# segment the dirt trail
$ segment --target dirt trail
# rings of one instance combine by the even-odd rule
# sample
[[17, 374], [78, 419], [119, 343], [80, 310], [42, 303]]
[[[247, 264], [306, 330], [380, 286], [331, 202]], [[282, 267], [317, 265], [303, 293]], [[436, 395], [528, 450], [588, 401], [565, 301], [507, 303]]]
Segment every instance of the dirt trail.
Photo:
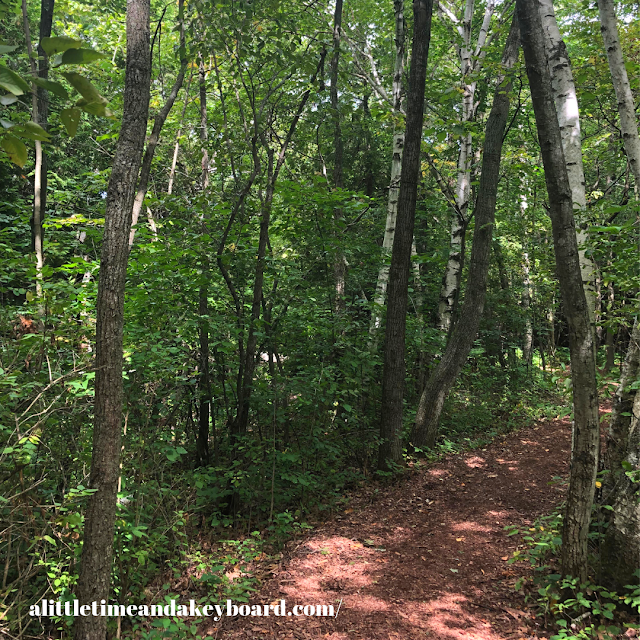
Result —
[[297, 546], [252, 601], [266, 603], [286, 599], [288, 609], [297, 604], [342, 604], [337, 618], [257, 617], [227, 620], [216, 637], [237, 639], [252, 638], [356, 640], [411, 640], [422, 638], [449, 640], [501, 640], [537, 637], [536, 624], [513, 588], [515, 578], [527, 571], [526, 567], [508, 565], [505, 560], [516, 549], [517, 537], [507, 537], [505, 525], [530, 526], [539, 515], [550, 512], [562, 499], [560, 486], [547, 484], [554, 476], [567, 474], [570, 442], [570, 423], [567, 419], [541, 423], [499, 439], [486, 448], [450, 457], [411, 476], [397, 486], [376, 491], [371, 487], [354, 495], [348, 510], [314, 531]]

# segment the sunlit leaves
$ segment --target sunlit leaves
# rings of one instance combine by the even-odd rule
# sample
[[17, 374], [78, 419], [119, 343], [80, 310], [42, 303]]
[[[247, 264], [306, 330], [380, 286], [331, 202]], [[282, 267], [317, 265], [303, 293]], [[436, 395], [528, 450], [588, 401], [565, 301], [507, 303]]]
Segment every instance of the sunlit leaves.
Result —
[[52, 56], [52, 55], [65, 52], [71, 49], [77, 49], [81, 47], [83, 43], [79, 40], [64, 36], [56, 37], [43, 38], [40, 43], [43, 49], [48, 56]]
[[62, 55], [60, 63], [61, 65], [70, 64], [85, 64], [105, 58], [107, 57], [103, 54], [91, 49], [69, 49]]
[[60, 118], [67, 132], [70, 137], [74, 137], [76, 134], [81, 114], [81, 110], [76, 107], [71, 108], [62, 110], [60, 114]]
[[22, 137], [36, 141], [47, 141], [50, 139], [50, 135], [38, 124], [32, 121], [31, 121], [15, 126], [13, 133]]
[[4, 88], [7, 91], [16, 96], [21, 95], [30, 91], [29, 84], [24, 79], [14, 72], [3, 65], [0, 65], [0, 87]]
[[28, 156], [26, 147], [23, 142], [13, 135], [8, 135], [0, 140], [0, 145], [7, 154], [12, 162], [22, 168], [25, 164]]
[[68, 94], [64, 86], [57, 82], [38, 77], [33, 78], [33, 82], [38, 86], [45, 89], [58, 96], [64, 100], [68, 100], [69, 98]]
[[62, 73], [69, 83], [82, 95], [82, 99], [78, 100], [76, 106], [91, 114], [105, 117], [109, 117], [113, 115], [111, 111], [107, 108], [108, 101], [101, 95], [88, 79], [75, 72]]

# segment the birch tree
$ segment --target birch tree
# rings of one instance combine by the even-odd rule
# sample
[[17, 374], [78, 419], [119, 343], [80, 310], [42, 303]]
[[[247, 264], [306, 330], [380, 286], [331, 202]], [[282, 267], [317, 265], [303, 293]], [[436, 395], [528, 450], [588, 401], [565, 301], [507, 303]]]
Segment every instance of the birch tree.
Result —
[[552, 91], [562, 138], [562, 144], [577, 224], [576, 229], [579, 251], [580, 266], [591, 322], [594, 324], [596, 300], [594, 264], [586, 253], [585, 245], [588, 240], [584, 218], [586, 210], [585, 178], [584, 176], [579, 108], [571, 66], [566, 46], [559, 30], [553, 6], [553, 0], [538, 0], [540, 4], [540, 12], [545, 38], [544, 42], [550, 70]]
[[[637, 581], [632, 575], [637, 566], [637, 560], [640, 554], [640, 508], [637, 498], [637, 485], [630, 476], [640, 468], [640, 394], [637, 389], [640, 372], [640, 326], [636, 317], [613, 406], [610, 426], [607, 436], [607, 465], [612, 474], [607, 484], [608, 492], [607, 501], [614, 508], [602, 549], [602, 566], [607, 579], [617, 587]], [[631, 91], [620, 42], [614, 6], [611, 0], [598, 0], [601, 30], [617, 101], [622, 137], [629, 165], [635, 178], [636, 190], [640, 185], [640, 141], [635, 111], [635, 101]]]
[[547, 61], [542, 24], [537, 4], [524, 0], [516, 0], [516, 4], [527, 71], [544, 167], [553, 235], [557, 271], [565, 314], [568, 322], [573, 396], [574, 420], [570, 480], [563, 527], [562, 573], [585, 581], [587, 577], [588, 537], [599, 453], [599, 435], [598, 397], [596, 382], [594, 340], [580, 268], [573, 210], [573, 200], [562, 145], [561, 133], [556, 112]]
[[468, 129], [469, 123], [476, 117], [477, 105], [475, 99], [477, 84], [475, 76], [481, 69], [484, 56], [483, 50], [495, 8], [494, 0], [487, 2], [482, 24], [474, 48], [471, 41], [474, 0], [466, 0], [462, 21], [458, 20], [454, 12], [447, 2], [441, 2], [440, 6], [445, 15], [455, 24], [455, 29], [461, 40], [461, 44], [457, 47], [460, 64], [462, 97], [460, 121], [465, 131], [460, 138], [460, 146], [457, 165], [457, 178], [454, 214], [452, 219], [449, 255], [441, 289], [438, 313], [440, 329], [446, 333], [450, 331], [459, 293], [463, 264], [463, 242], [468, 222], [469, 201], [471, 190], [471, 171], [473, 155], [472, 134]]
[[396, 223], [404, 142], [404, 129], [400, 123], [402, 111], [402, 80], [404, 68], [405, 46], [405, 31], [404, 4], [403, 0], [394, 0], [395, 32], [395, 53], [394, 70], [391, 99], [392, 103], [392, 115], [394, 124], [391, 169], [387, 208], [387, 214], [382, 249], [383, 263], [380, 268], [377, 281], [372, 317], [370, 327], [370, 336], [372, 340], [381, 326], [382, 315], [381, 311], [385, 301], [389, 277], [389, 268], [388, 259], [392, 249]]
[[635, 112], [635, 105], [621, 48], [614, 6], [612, 0], [598, 0], [601, 30], [617, 101], [620, 120], [620, 127], [625, 150], [636, 184], [636, 188], [640, 188], [640, 140]]

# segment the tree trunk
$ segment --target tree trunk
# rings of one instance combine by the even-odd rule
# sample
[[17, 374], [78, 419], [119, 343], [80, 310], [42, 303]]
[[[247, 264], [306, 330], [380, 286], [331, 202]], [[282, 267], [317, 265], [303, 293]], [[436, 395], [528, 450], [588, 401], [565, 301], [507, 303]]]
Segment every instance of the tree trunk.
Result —
[[[83, 544], [77, 594], [82, 604], [109, 598], [121, 434], [123, 391], [122, 373], [123, 349], [124, 298], [131, 214], [146, 132], [150, 92], [151, 69], [150, 50], [150, 0], [129, 0], [127, 4], [127, 55], [122, 122], [108, 188], [96, 312], [96, 366], [92, 460], [89, 487], [95, 491], [90, 497], [85, 517]], [[105, 640], [107, 618], [89, 616], [76, 618], [74, 632], [76, 640]]]
[[591, 323], [595, 325], [595, 311], [596, 301], [594, 264], [583, 247], [588, 240], [586, 229], [586, 223], [583, 219], [586, 212], [585, 182], [581, 144], [581, 133], [578, 102], [568, 52], [559, 30], [553, 6], [553, 0], [538, 0], [540, 4], [540, 12], [545, 38], [545, 46], [550, 70], [552, 91], [561, 133], [563, 149], [574, 209], [574, 215], [577, 220], [577, 235], [580, 265]]
[[523, 358], [527, 367], [531, 365], [533, 350], [533, 324], [531, 314], [532, 290], [530, 274], [530, 260], [528, 252], [524, 250], [523, 255], [523, 284], [522, 305], [525, 316], [525, 333], [523, 345]]
[[636, 185], [640, 185], [640, 141], [635, 113], [635, 106], [621, 49], [614, 6], [612, 0], [598, 0], [602, 36], [604, 42], [617, 101], [624, 146], [632, 172], [635, 178]]
[[[276, 184], [290, 144], [311, 92], [309, 87], [302, 96], [274, 164], [274, 151], [270, 146], [265, 134], [262, 135], [263, 146], [267, 149], [268, 164], [266, 193], [262, 205], [262, 215], [253, 291], [252, 308], [244, 360], [238, 382], [238, 404], [237, 413], [232, 426], [233, 435], [241, 435], [247, 431], [255, 365], [257, 340], [257, 323], [260, 318], [260, 314], [263, 292], [264, 272], [266, 265], [265, 257], [269, 238], [269, 230], [272, 207]], [[259, 170], [259, 154], [256, 147], [257, 139], [253, 139], [254, 174], [249, 183], [249, 187]], [[323, 55], [309, 84], [314, 84], [323, 64]], [[218, 255], [219, 265], [222, 245]]]
[[433, 2], [429, 0], [414, 0], [413, 6], [414, 18], [414, 29], [407, 106], [405, 137], [396, 223], [389, 278], [389, 295], [386, 321], [380, 434], [381, 438], [378, 465], [380, 469], [388, 469], [390, 464], [400, 463], [402, 454], [400, 438], [403, 424], [403, 401], [405, 370], [405, 351], [406, 315], [408, 296], [408, 284], [418, 184], [420, 172], [420, 156], [424, 110], [426, 72], [430, 39]]
[[573, 201], [562, 146], [561, 133], [556, 113], [544, 45], [544, 35], [537, 5], [526, 0], [516, 0], [518, 17], [520, 22], [522, 41], [544, 167], [553, 233], [557, 270], [564, 310], [568, 322], [573, 390], [574, 425], [570, 479], [564, 523], [562, 553], [562, 572], [585, 581], [587, 576], [587, 542], [599, 452], [599, 428], [598, 401], [595, 371], [595, 352], [588, 308], [582, 280], [573, 212]]
[[174, 83], [162, 109], [156, 114], [152, 131], [149, 137], [143, 159], [138, 182], [138, 187], [132, 210], [132, 226], [129, 238], [129, 246], [132, 247], [136, 231], [136, 227], [147, 191], [153, 158], [160, 138], [160, 134], [166, 120], [174, 104], [181, 87], [182, 87], [187, 66], [184, 27], [184, 0], [179, 0], [180, 44], [180, 68]]
[[[444, 334], [450, 334], [458, 303], [464, 259], [464, 237], [468, 223], [467, 218], [471, 189], [471, 162], [473, 157], [472, 132], [466, 132], [460, 138], [460, 147], [458, 159], [458, 170], [456, 192], [456, 209], [453, 213], [451, 229], [449, 256], [443, 279], [438, 312], [439, 316], [439, 327]], [[462, 91], [461, 124], [464, 129], [475, 118], [477, 109], [475, 98], [477, 82], [472, 76], [481, 70], [484, 54], [483, 50], [495, 5], [495, 1], [488, 1], [486, 8], [482, 26], [479, 33], [475, 51], [471, 47], [472, 22], [474, 9], [474, 0], [466, 0], [462, 23], [458, 27], [459, 34], [462, 38], [462, 44], [459, 51]]]
[[[333, 43], [333, 54], [330, 66], [330, 96], [332, 116], [334, 127], [334, 163], [333, 180], [335, 189], [341, 189], [343, 185], [343, 141], [341, 129], [338, 92], [338, 76], [340, 53], [342, 14], [343, 10], [343, 0], [336, 0], [334, 16]], [[341, 247], [336, 246], [336, 252], [333, 261], [333, 266], [335, 286], [335, 293], [334, 310], [338, 316], [344, 312], [345, 306], [346, 269], [347, 263]], [[339, 221], [342, 217], [342, 212], [339, 208], [334, 211], [334, 220]], [[340, 242], [339, 236], [335, 239]]]
[[[210, 278], [208, 258], [204, 253], [201, 257], [202, 261], [202, 282], [199, 289], [199, 302], [198, 306], [199, 320], [199, 357], [198, 400], [199, 404], [198, 417], [198, 433], [196, 445], [198, 466], [206, 466], [209, 462], [209, 430], [211, 403], [211, 395], [209, 365], [209, 334], [208, 283]], [[206, 78], [202, 58], [200, 62], [199, 79], [200, 105], [200, 139], [202, 144], [201, 177], [201, 189], [204, 193], [208, 187], [208, 171], [209, 167], [207, 146], [208, 134]], [[203, 221], [202, 233], [206, 233], [206, 229]]]
[[[35, 141], [34, 194], [34, 200], [32, 222], [32, 243], [36, 258], [36, 296], [41, 299], [43, 294], [42, 281], [42, 273], [44, 265], [44, 239], [43, 224], [46, 211], [47, 179], [47, 159], [42, 147], [42, 141]], [[32, 75], [47, 79], [49, 67], [48, 57], [40, 45], [38, 45], [38, 59], [34, 56], [32, 46], [27, 11], [26, 0], [22, 0], [22, 9], [23, 25], [28, 54]], [[48, 126], [48, 95], [46, 90], [34, 85], [32, 91], [32, 120], [47, 130]], [[39, 36], [40, 40], [51, 35], [54, 4], [54, 0], [41, 0], [41, 6]]]
[[395, 232], [404, 142], [404, 130], [399, 130], [398, 125], [402, 108], [402, 82], [404, 66], [405, 44], [405, 33], [404, 4], [403, 0], [394, 0], [395, 28], [395, 42], [396, 50], [392, 90], [394, 129], [391, 168], [391, 175], [389, 187], [386, 222], [382, 250], [383, 263], [379, 271], [370, 328], [370, 341], [373, 346], [376, 341], [376, 335], [381, 326], [382, 318], [382, 310], [384, 306], [389, 278], [389, 266], [387, 262], [392, 249]]
[[[440, 362], [431, 375], [421, 396], [412, 435], [412, 443], [419, 448], [432, 447], [436, 441], [439, 418], [446, 398], [469, 353], [475, 339], [484, 306], [490, 257], [503, 139], [509, 113], [511, 82], [509, 75], [505, 74], [496, 88], [492, 108], [485, 128], [485, 142], [478, 195], [475, 211], [475, 226], [467, 290], [459, 321], [456, 325]], [[502, 57], [502, 65], [506, 72], [512, 68], [518, 58], [518, 23], [514, 17]]]
[[637, 382], [640, 371], [640, 325], [636, 319], [633, 329], [626, 357], [622, 368], [620, 382], [613, 405], [610, 426], [607, 435], [607, 467], [612, 473], [607, 477], [605, 500], [613, 509], [601, 551], [601, 565], [606, 581], [613, 588], [620, 590], [627, 584], [637, 584], [638, 578], [632, 575], [637, 568], [640, 555], [640, 506], [637, 495], [637, 484], [631, 482], [624, 469], [638, 471], [640, 467], [640, 392], [631, 386]]
[[182, 134], [182, 129], [189, 100], [190, 88], [193, 74], [191, 74], [187, 85], [183, 107], [180, 121], [180, 125], [176, 134], [176, 142], [175, 142], [167, 189], [167, 194], [171, 195], [172, 194], [175, 177], [178, 156], [180, 144], [180, 138]]
[[[605, 372], [609, 372], [613, 367], [615, 363], [615, 330], [613, 326], [608, 326], [606, 329], [605, 346], [605, 352], [606, 356], [605, 361]], [[615, 299], [615, 289], [612, 281], [609, 281], [607, 286], [608, 298], [607, 313], [608, 319], [613, 318], [613, 310]]]

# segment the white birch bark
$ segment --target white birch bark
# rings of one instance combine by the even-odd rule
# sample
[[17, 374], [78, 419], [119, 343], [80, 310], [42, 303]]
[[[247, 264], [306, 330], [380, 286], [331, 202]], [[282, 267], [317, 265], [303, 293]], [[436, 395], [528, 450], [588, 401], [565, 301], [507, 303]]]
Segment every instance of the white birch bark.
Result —
[[581, 144], [581, 133], [578, 102], [568, 53], [557, 24], [552, 0], [538, 0], [543, 29], [545, 33], [545, 46], [551, 75], [553, 96], [561, 132], [563, 149], [577, 224], [576, 231], [579, 248], [579, 261], [591, 324], [595, 323], [595, 311], [596, 301], [594, 264], [585, 251], [584, 247], [588, 239], [583, 219], [586, 208], [585, 182]]
[[[33, 228], [34, 248], [36, 259], [36, 295], [38, 299], [42, 299], [43, 293], [43, 275], [44, 259], [42, 225], [44, 211], [42, 209], [43, 162], [42, 141], [35, 141], [34, 197], [33, 216]], [[36, 61], [33, 53], [27, 11], [26, 0], [22, 0], [21, 6], [23, 21], [23, 25], [31, 71], [34, 78], [38, 76]], [[34, 83], [32, 87], [32, 122], [39, 123], [37, 88]], [[40, 305], [39, 310], [42, 315], [45, 309]]]
[[393, 142], [393, 148], [386, 223], [382, 249], [383, 263], [379, 271], [370, 328], [370, 339], [373, 341], [382, 321], [382, 307], [384, 306], [389, 276], [389, 266], [388, 259], [391, 254], [395, 232], [404, 139], [404, 126], [399, 121], [402, 110], [402, 80], [404, 65], [405, 41], [404, 0], [394, 0], [395, 26], [395, 39], [396, 51], [392, 91], [394, 127]]
[[617, 101], [621, 128], [624, 146], [636, 184], [636, 188], [640, 188], [640, 140], [635, 112], [634, 100], [631, 90], [621, 49], [614, 6], [612, 0], [598, 0], [601, 27], [601, 31], [605, 47]]
[[[451, 328], [456, 301], [458, 296], [463, 265], [463, 238], [466, 227], [466, 218], [469, 206], [471, 178], [471, 164], [473, 153], [471, 133], [466, 133], [460, 137], [460, 148], [457, 167], [457, 184], [455, 193], [457, 208], [452, 219], [450, 239], [450, 250], [440, 295], [439, 310], [439, 328], [446, 334]], [[475, 118], [476, 112], [475, 96], [477, 84], [472, 75], [481, 69], [484, 56], [484, 49], [490, 24], [495, 8], [495, 2], [488, 1], [475, 48], [471, 46], [471, 36], [474, 0], [466, 0], [463, 18], [456, 28], [462, 40], [459, 52], [462, 87], [463, 91], [461, 121], [463, 127]], [[444, 13], [455, 22], [455, 17], [450, 10]]]

